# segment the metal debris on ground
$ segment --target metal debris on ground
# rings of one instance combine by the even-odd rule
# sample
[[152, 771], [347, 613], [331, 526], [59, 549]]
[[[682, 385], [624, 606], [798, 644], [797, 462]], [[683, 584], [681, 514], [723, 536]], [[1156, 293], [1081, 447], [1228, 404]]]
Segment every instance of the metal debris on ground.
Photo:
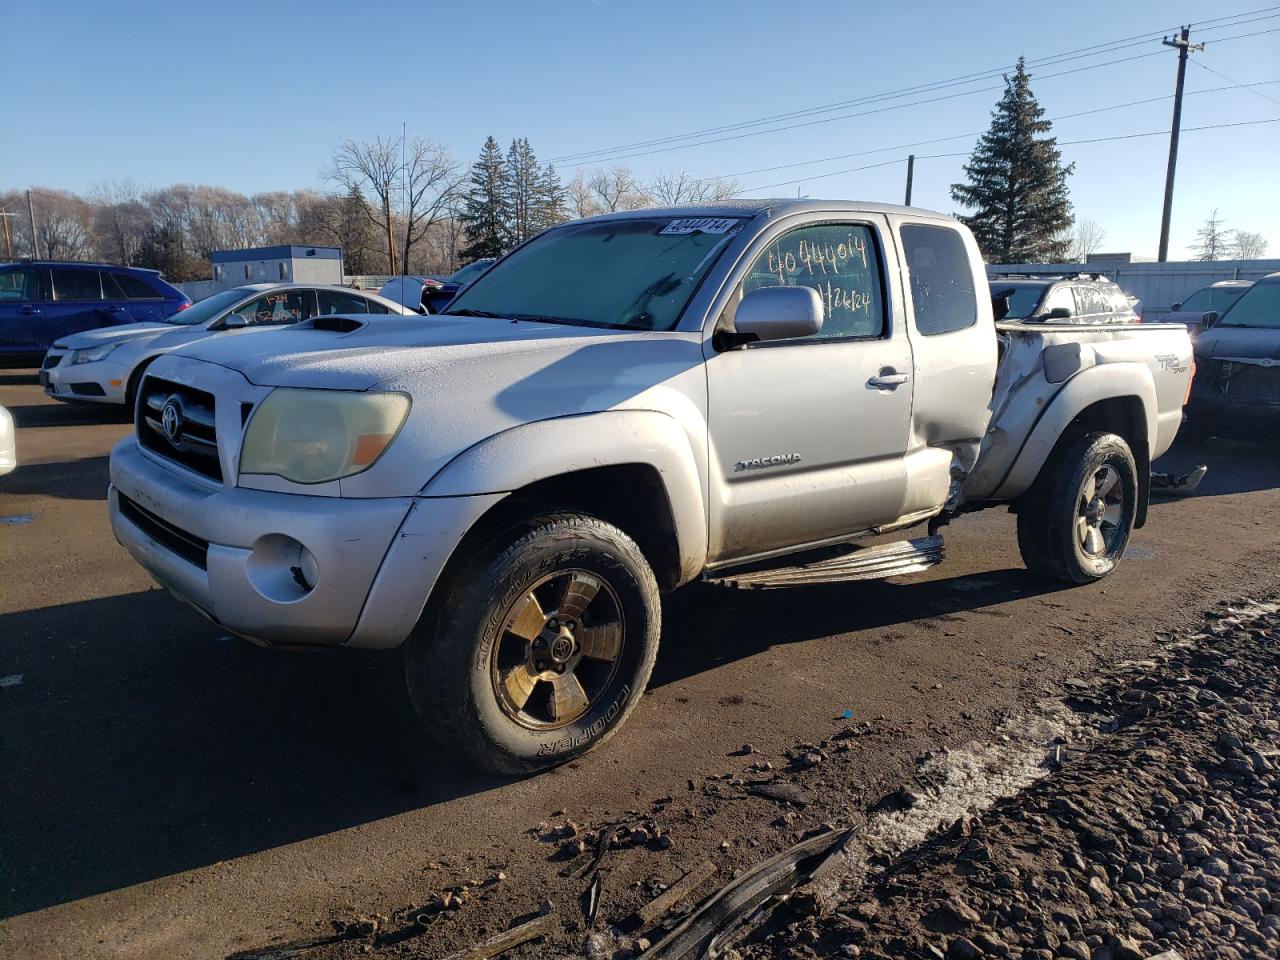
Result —
[[603, 875], [597, 870], [584, 894], [584, 914], [588, 927], [594, 926], [600, 906], [603, 881]]
[[675, 906], [690, 895], [695, 889], [717, 872], [717, 866], [710, 861], [704, 861], [687, 872], [669, 888], [649, 902], [641, 906], [624, 926], [624, 929], [648, 929], [654, 925]]
[[712, 895], [653, 947], [647, 956], [653, 960], [691, 960], [720, 953], [718, 947], [726, 945], [756, 909], [772, 897], [808, 881], [826, 865], [829, 859], [840, 855], [853, 830], [827, 831], [806, 839], [748, 870]]
[[544, 903], [548, 908], [536, 917], [482, 942], [448, 955], [444, 960], [486, 960], [530, 941], [547, 936], [556, 928], [556, 918], [549, 908], [549, 901]]

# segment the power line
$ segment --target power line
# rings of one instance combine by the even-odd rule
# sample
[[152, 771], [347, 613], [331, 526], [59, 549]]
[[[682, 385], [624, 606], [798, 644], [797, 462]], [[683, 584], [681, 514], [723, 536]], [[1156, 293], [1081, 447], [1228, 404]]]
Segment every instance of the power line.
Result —
[[[899, 157], [894, 159], [873, 164], [763, 185], [744, 189], [739, 193], [750, 193], [782, 186], [787, 186], [890, 165], [903, 162], [906, 157]], [[1157, 136], [1167, 136], [1171, 130], [1163, 130], [1066, 141], [1059, 141], [1058, 146], [1067, 146], [1126, 140]], [[1183, 128], [1182, 133], [1203, 131], [1280, 122], [1280, 117]], [[967, 151], [929, 155], [916, 155], [916, 160], [964, 157], [971, 154]]]
[[1251, 84], [1244, 84], [1234, 80], [1224, 74], [1196, 59], [1191, 59], [1190, 62], [1203, 69], [1227, 81], [1234, 86], [1255, 94], [1273, 103], [1280, 105], [1280, 100], [1270, 96], [1254, 88], [1257, 85]]
[[[678, 143], [720, 133], [735, 131], [869, 103], [897, 99], [914, 94], [935, 91], [1000, 76], [1011, 65], [873, 95], [680, 134], [566, 154], [551, 159], [554, 163], [604, 162], [665, 151], [659, 150], [631, 153], [625, 151], [675, 144], [664, 149], [677, 149], [683, 146], [695, 146], [723, 141], [719, 139], [692, 143]], [[1033, 67], [1052, 66], [1078, 59], [1109, 54], [1125, 48], [1145, 44], [1169, 31], [1153, 31], [1039, 58], [1028, 63]], [[1237, 19], [1250, 14], [1236, 14], [1207, 21], [1211, 23], [1229, 20], [1236, 21], [1206, 28], [1212, 30], [1234, 27], [1246, 22]], [[1263, 13], [1280, 9], [1274, 6], [1248, 13]], [[1098, 67], [1127, 61], [1119, 60], [1090, 66]], [[1219, 39], [1225, 41], [1251, 35], [1247, 34]], [[1065, 71], [1043, 77], [1066, 75], [1073, 71]], [[762, 130], [750, 135], [760, 135], [774, 130]], [[794, 129], [790, 126], [777, 129]]]
[[[971, 137], [981, 136], [986, 130], [965, 133], [916, 141], [821, 158], [799, 161], [721, 175], [697, 178], [701, 181], [734, 178], [839, 160], [844, 160], [892, 150], [904, 149]], [[1095, 108], [1049, 118], [1047, 122], [1053, 123], [1064, 120], [1140, 105], [1169, 100], [1171, 95], [1161, 95], [1153, 97]], [[1187, 96], [1233, 90], [1232, 85], [1187, 92]], [[1280, 84], [1280, 80], [1267, 80], [1244, 84], [1233, 84], [1244, 88], [1272, 84]]]

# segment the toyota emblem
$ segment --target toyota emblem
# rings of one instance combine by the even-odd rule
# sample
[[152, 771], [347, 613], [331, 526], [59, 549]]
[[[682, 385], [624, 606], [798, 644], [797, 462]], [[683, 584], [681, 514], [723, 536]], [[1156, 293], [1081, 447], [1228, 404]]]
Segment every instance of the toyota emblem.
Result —
[[161, 414], [161, 427], [166, 438], [172, 444], [178, 441], [183, 423], [182, 411], [177, 401], [171, 398], [164, 404]]

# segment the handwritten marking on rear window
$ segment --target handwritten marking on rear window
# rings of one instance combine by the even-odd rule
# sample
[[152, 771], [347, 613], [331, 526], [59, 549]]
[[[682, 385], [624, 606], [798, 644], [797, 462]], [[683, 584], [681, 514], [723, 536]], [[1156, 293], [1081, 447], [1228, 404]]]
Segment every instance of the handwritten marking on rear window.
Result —
[[733, 218], [684, 218], [672, 221], [660, 231], [660, 235], [675, 235], [690, 234], [698, 232], [709, 234], [724, 234], [739, 222]]

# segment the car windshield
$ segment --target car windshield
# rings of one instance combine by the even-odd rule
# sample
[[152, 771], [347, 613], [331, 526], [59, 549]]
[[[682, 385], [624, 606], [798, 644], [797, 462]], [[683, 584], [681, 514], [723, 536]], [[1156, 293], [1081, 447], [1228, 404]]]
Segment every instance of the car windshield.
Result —
[[1043, 284], [1021, 284], [998, 282], [991, 284], [992, 296], [1012, 290], [1008, 297], [1009, 307], [1005, 319], [1024, 319], [1034, 314], [1047, 287]]
[[1280, 281], [1269, 283], [1258, 283], [1248, 289], [1222, 317], [1219, 326], [1280, 329]]
[[1180, 310], [1193, 312], [1200, 311], [1213, 311], [1224, 312], [1233, 304], [1247, 288], [1243, 287], [1208, 287], [1198, 290], [1182, 302]]
[[490, 259], [482, 259], [462, 267], [447, 278], [449, 282], [460, 284], [468, 283], [491, 266], [494, 261]]
[[444, 314], [500, 317], [652, 331], [673, 329], [690, 298], [742, 224], [733, 218], [678, 218], [654, 216], [573, 223], [545, 232], [496, 264], [452, 302]]
[[198, 325], [214, 319], [249, 295], [250, 291], [240, 288], [219, 292], [197, 302], [188, 308], [166, 318], [165, 322], [177, 325]]

